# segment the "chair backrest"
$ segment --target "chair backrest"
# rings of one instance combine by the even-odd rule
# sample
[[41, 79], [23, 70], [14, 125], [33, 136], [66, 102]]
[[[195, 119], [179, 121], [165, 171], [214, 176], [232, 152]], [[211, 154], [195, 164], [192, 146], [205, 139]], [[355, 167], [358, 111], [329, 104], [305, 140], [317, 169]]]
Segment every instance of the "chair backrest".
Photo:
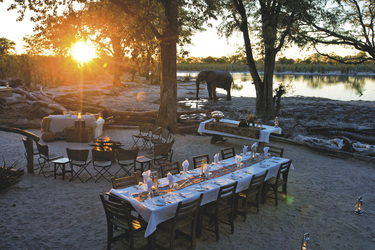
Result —
[[74, 149], [66, 148], [68, 158], [70, 159], [68, 160], [87, 162], [88, 157], [89, 153], [89, 149]]
[[132, 223], [129, 206], [131, 204], [124, 202], [118, 202], [105, 198], [103, 194], [100, 194], [100, 196], [105, 212], [107, 220], [108, 225], [112, 225], [112, 220], [126, 221], [129, 230], [132, 230], [133, 228], [131, 224]]
[[40, 157], [48, 158], [49, 156], [49, 149], [48, 145], [43, 145], [38, 142], [36, 142], [38, 151]]
[[[234, 202], [236, 191], [237, 186], [238, 182], [236, 182], [223, 186], [220, 187], [216, 202], [216, 212], [222, 204], [223, 204], [227, 204], [230, 208], [234, 208]], [[223, 203], [223, 200], [225, 200], [225, 202]]]
[[94, 147], [92, 150], [92, 158], [94, 162], [97, 161], [114, 161], [115, 155], [115, 151], [111, 150], [112, 151], [108, 151], [96, 150]]
[[250, 197], [255, 195], [260, 192], [265, 179], [269, 171], [268, 170], [263, 173], [264, 174], [258, 175], [253, 175], [251, 180], [249, 184], [249, 186], [246, 192], [246, 197]]
[[151, 130], [152, 134], [152, 137], [157, 138], [161, 138], [162, 132], [162, 127], [156, 126], [152, 126], [152, 132]]
[[170, 142], [170, 138], [171, 134], [169, 130], [165, 128], [162, 128], [161, 133], [161, 139], [162, 137], [163, 141], [168, 142]]
[[159, 156], [164, 156], [168, 154], [171, 150], [171, 145], [173, 144], [169, 143], [160, 143], [162, 144], [158, 144], [154, 145], [154, 150], [153, 148], [154, 156], [154, 157]]
[[150, 131], [151, 125], [152, 124], [145, 123], [140, 125], [139, 126], [139, 133], [142, 135], [148, 135]]
[[223, 149], [221, 151], [222, 160], [224, 160], [235, 156], [235, 151], [234, 147], [231, 147]]
[[292, 161], [293, 160], [290, 160], [286, 162], [281, 164], [278, 171], [276, 178], [276, 185], [277, 185], [282, 181], [284, 183], [288, 182], [287, 181], [290, 168]]
[[117, 150], [116, 148], [116, 159], [119, 160], [136, 160], [139, 152], [139, 148], [129, 149], [118, 148]]
[[201, 167], [203, 165], [201, 164], [206, 164], [210, 163], [209, 158], [209, 154], [205, 154], [203, 155], [194, 156], [193, 158], [193, 161], [194, 169], [197, 168]]
[[269, 148], [268, 152], [269, 152], [271, 156], [282, 157], [283, 157], [284, 149], [285, 148], [282, 148], [274, 146], [269, 145]]
[[112, 188], [115, 189], [124, 188], [129, 187], [134, 185], [138, 185], [139, 181], [138, 173], [136, 171], [133, 176], [129, 176], [123, 177], [118, 178], [114, 176], [111, 177]]
[[[178, 204], [175, 215], [174, 220], [173, 218], [175, 224], [181, 221], [189, 220], [189, 222], [193, 222], [195, 224], [196, 222], [201, 203], [203, 197], [202, 193], [198, 198], [194, 199], [194, 200], [183, 203], [182, 201]], [[193, 218], [190, 217], [193, 216]], [[193, 219], [193, 221], [190, 220]]]
[[180, 163], [178, 162], [173, 162], [171, 163], [166, 163], [161, 165], [162, 178], [167, 177], [167, 175], [169, 172], [173, 175], [175, 174], [179, 174], [180, 172]]

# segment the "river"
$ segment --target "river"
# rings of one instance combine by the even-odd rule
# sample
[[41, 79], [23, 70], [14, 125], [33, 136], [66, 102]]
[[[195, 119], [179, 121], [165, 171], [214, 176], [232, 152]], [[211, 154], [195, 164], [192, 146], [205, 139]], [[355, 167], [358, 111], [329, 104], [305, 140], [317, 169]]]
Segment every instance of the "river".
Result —
[[[295, 96], [318, 97], [331, 99], [335, 100], [350, 101], [350, 100], [375, 101], [375, 75], [342, 75], [338, 74], [320, 75], [285, 74], [276, 74], [274, 77], [274, 88], [277, 88], [280, 83], [282, 83], [288, 86], [287, 94], [284, 96]], [[233, 72], [234, 84], [232, 91], [232, 96], [255, 97], [255, 89], [252, 83], [252, 79], [249, 73]], [[199, 72], [194, 72], [178, 71], [177, 75], [181, 77], [189, 75], [195, 78]], [[226, 93], [225, 90], [218, 89], [218, 93]]]

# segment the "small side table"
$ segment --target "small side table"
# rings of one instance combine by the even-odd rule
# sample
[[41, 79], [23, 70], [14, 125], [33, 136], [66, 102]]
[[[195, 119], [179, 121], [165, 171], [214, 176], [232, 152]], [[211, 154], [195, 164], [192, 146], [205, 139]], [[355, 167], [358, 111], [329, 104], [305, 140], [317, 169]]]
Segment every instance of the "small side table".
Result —
[[[140, 169], [141, 173], [141, 175], [144, 171], [144, 165], [150, 169], [151, 169], [151, 163], [153, 159], [149, 158], [145, 156], [139, 156], [138, 158], [137, 156], [136, 163], [140, 163], [141, 167]], [[136, 170], [137, 170], [136, 166], [135, 169]]]
[[54, 179], [56, 179], [56, 175], [58, 174], [57, 171], [58, 168], [60, 168], [62, 172], [61, 173], [63, 181], [65, 178], [65, 171], [66, 173], [65, 166], [68, 162], [69, 164], [69, 159], [65, 157], [64, 158], [60, 158], [51, 162], [54, 163]]

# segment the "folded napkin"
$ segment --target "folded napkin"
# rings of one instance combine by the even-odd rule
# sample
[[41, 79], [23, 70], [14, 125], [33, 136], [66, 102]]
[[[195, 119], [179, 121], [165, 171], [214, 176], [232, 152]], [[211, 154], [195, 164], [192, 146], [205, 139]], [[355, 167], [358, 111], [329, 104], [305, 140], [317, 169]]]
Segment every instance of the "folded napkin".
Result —
[[264, 147], [264, 156], [267, 156], [268, 154], [269, 147]]
[[147, 170], [149, 171], [146, 171], [142, 173], [143, 179], [143, 183], [148, 183], [148, 181], [151, 175], [151, 170]]
[[242, 157], [238, 155], [235, 156], [235, 161], [238, 166], [241, 162], [242, 160]]
[[251, 147], [251, 151], [253, 152], [257, 152], [256, 151], [258, 147], [258, 142], [256, 142], [254, 143], [253, 144]]
[[214, 163], [215, 165], [219, 163], [219, 158], [220, 154], [218, 153], [214, 155]]
[[148, 191], [151, 191], [152, 190], [152, 186], [154, 185], [152, 180], [149, 178], [147, 182]]
[[183, 169], [184, 174], [186, 174], [188, 170], [189, 163], [188, 160], [186, 160], [182, 163]]
[[246, 155], [248, 147], [248, 146], [245, 145], [243, 148], [243, 155]]
[[174, 180], [174, 179], [173, 175], [169, 172], [167, 175], [168, 183], [169, 186], [173, 186]]

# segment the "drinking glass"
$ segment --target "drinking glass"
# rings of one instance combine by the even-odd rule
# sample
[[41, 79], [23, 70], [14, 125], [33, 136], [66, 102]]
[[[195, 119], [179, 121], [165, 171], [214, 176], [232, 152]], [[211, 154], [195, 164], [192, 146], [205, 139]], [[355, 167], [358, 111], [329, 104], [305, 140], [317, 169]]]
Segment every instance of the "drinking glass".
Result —
[[169, 182], [169, 186], [170, 190], [169, 194], [171, 197], [172, 194], [173, 182]]

